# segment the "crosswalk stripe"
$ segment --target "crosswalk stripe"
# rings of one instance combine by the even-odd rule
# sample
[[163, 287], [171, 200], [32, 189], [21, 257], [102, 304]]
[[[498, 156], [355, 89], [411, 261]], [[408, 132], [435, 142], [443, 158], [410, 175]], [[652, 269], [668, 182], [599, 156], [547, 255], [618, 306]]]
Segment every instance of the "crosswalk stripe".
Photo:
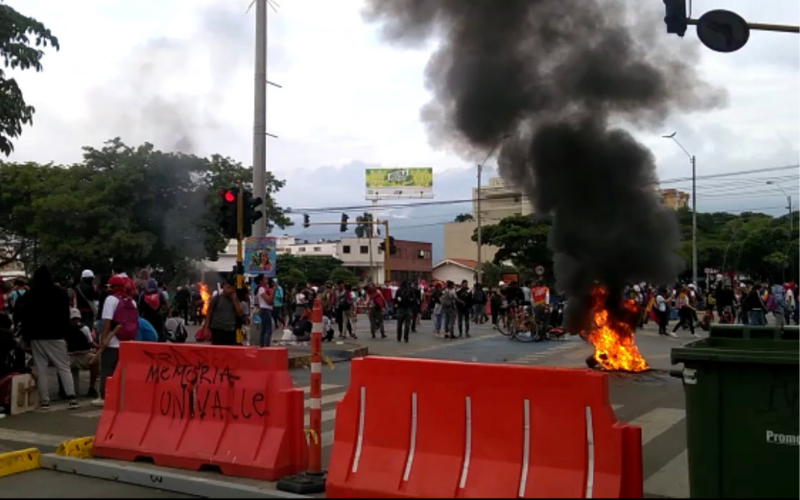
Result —
[[644, 490], [647, 494], [675, 498], [689, 498], [689, 493], [688, 454], [685, 448], [681, 453], [674, 458], [663, 467], [646, 479], [644, 483]]
[[685, 410], [670, 408], [656, 408], [645, 414], [638, 417], [629, 423], [635, 425], [642, 427], [642, 444], [643, 446], [685, 418]]

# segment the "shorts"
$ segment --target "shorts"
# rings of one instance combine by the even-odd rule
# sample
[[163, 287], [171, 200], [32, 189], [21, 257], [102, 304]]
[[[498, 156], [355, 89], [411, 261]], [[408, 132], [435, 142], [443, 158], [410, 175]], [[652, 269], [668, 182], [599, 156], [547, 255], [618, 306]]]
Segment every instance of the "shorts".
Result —
[[211, 328], [211, 344], [219, 346], [233, 346], [238, 345], [236, 341], [236, 331], [234, 330], [230, 331], [226, 330], [215, 329]]
[[83, 371], [90, 370], [90, 360], [92, 356], [92, 353], [86, 352], [79, 353], [69, 353], [70, 365], [70, 370], [74, 371], [75, 370]]

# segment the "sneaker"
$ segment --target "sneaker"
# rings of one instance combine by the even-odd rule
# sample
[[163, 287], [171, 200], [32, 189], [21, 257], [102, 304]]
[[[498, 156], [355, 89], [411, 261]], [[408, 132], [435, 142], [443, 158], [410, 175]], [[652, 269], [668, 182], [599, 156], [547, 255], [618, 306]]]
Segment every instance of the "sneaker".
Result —
[[80, 404], [77, 400], [77, 399], [73, 397], [74, 398], [69, 399], [68, 404], [68, 409], [70, 410], [74, 410], [80, 408]]
[[383, 333], [381, 335], [381, 339], [386, 339], [387, 337], [387, 335]]
[[667, 333], [670, 337], [674, 338], [678, 338], [678, 337], [675, 332], [674, 332], [671, 331]]
[[695, 332], [691, 333], [691, 335], [693, 338], [700, 338], [700, 335], [698, 333]]
[[48, 402], [42, 402], [41, 404], [40, 402], [39, 409], [42, 411], [46, 411], [50, 410], [50, 403]]
[[102, 398], [97, 398], [91, 402], [92, 405], [102, 407], [104, 406], [104, 399]]

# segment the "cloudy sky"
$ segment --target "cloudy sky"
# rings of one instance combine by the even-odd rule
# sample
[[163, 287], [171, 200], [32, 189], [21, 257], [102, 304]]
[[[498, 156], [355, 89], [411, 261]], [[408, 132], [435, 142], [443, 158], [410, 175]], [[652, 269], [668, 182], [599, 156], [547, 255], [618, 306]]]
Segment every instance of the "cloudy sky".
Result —
[[[61, 50], [46, 53], [43, 72], [17, 75], [27, 100], [37, 108], [33, 126], [25, 129], [11, 160], [68, 163], [80, 160], [82, 145], [97, 146], [116, 135], [133, 144], [148, 141], [163, 149], [178, 149], [202, 155], [220, 153], [250, 164], [252, 155], [254, 12], [246, 13], [249, 0], [82, 0], [79, 5], [61, 0], [6, 0], [8, 4], [44, 23], [59, 38]], [[430, 148], [418, 111], [431, 98], [424, 86], [424, 68], [434, 46], [404, 50], [381, 43], [376, 26], [363, 23], [360, 0], [278, 0], [278, 13], [270, 11], [268, 78], [284, 88], [268, 87], [268, 130], [280, 139], [268, 139], [268, 168], [288, 182], [279, 199], [282, 205], [297, 208], [357, 206], [364, 204], [364, 169], [368, 166], [396, 167], [433, 166], [436, 200], [467, 199], [475, 179], [474, 166], [452, 154]], [[702, 176], [797, 165], [800, 146], [800, 46], [797, 35], [753, 31], [747, 46], [737, 53], [719, 54], [702, 47], [692, 26], [683, 39], [665, 33], [663, 24], [653, 25], [665, 44], [701, 51], [700, 68], [705, 79], [728, 90], [728, 107], [705, 113], [673, 117], [664, 134], [676, 131], [685, 148], [697, 157], [699, 211], [756, 209], [772, 214], [784, 213], [785, 199], [772, 180], [798, 199], [798, 169], [707, 179]], [[714, 8], [732, 9], [751, 22], [800, 24], [800, 4], [795, 0], [694, 0], [694, 17]], [[441, 224], [471, 207], [454, 204], [435, 208], [391, 210], [398, 237], [431, 240], [439, 247]], [[663, 186], [689, 190], [689, 160], [677, 145], [649, 131], [635, 135], [654, 152]], [[307, 232], [295, 227], [292, 233], [308, 237], [337, 236], [334, 232]], [[339, 213], [313, 216], [331, 220]]]

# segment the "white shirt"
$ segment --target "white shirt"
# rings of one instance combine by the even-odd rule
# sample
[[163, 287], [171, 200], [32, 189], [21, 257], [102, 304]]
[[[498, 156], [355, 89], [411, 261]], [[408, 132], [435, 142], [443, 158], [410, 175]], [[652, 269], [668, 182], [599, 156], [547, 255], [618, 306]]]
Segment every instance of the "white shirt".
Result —
[[81, 326], [80, 330], [85, 336], [89, 342], [90, 343], [94, 342], [94, 340], [92, 337], [90, 328], [87, 326]]
[[657, 295], [656, 297], [656, 301], [657, 307], [659, 311], [664, 312], [666, 311], [666, 303], [665, 299], [661, 295]]
[[295, 299], [297, 305], [301, 305], [306, 304], [306, 297], [304, 293], [297, 293]]
[[[106, 320], [113, 321], [114, 315], [117, 307], [119, 303], [119, 299], [113, 295], [109, 295], [105, 300], [101, 317], [101, 319]], [[119, 348], [119, 339], [115, 336], [108, 342], [107, 347], [110, 348]], [[134, 307], [136, 307], [136, 304], [134, 300]]]
[[259, 307], [259, 308], [266, 309], [271, 309], [274, 307], [273, 306], [267, 303], [264, 299], [262, 295], [263, 294], [267, 292], [267, 287], [265, 286], [260, 286], [258, 289], [257, 296]]

